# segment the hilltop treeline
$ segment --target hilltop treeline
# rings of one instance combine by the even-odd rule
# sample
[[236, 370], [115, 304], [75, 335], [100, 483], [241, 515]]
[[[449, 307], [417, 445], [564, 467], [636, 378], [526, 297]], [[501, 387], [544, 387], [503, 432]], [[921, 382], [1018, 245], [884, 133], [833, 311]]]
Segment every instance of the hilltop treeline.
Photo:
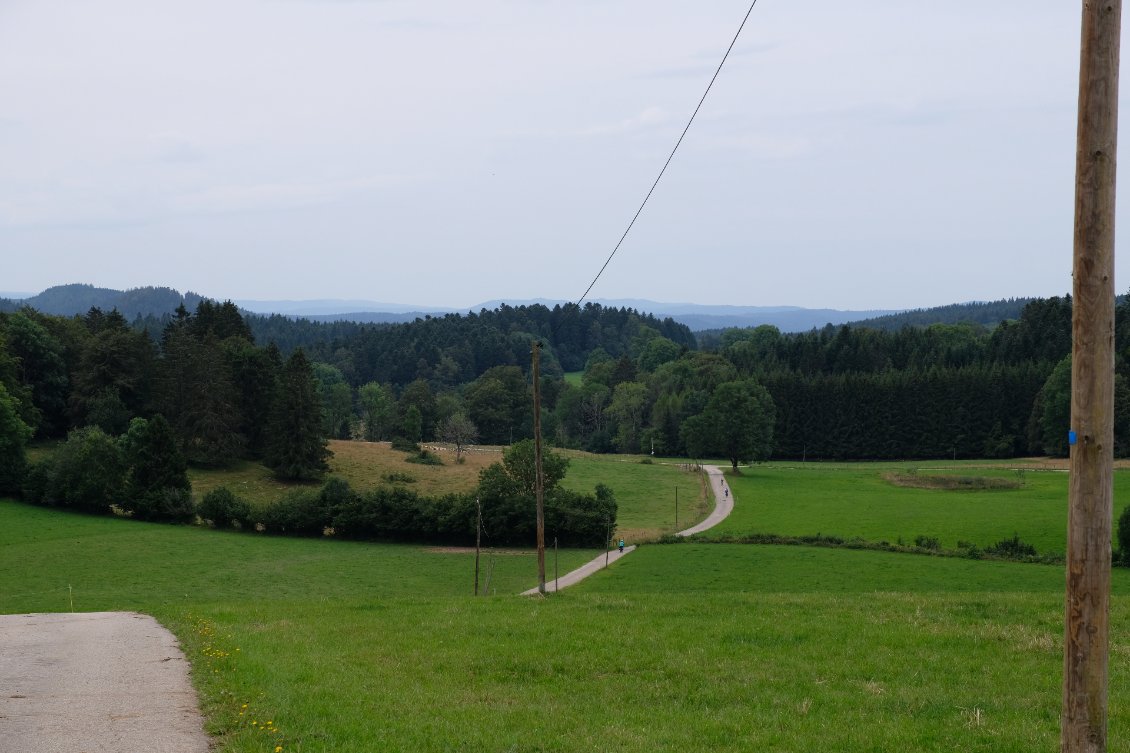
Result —
[[987, 302], [973, 302], [920, 309], [870, 318], [848, 324], [889, 331], [898, 331], [907, 327], [922, 327], [937, 324], [976, 324], [988, 326], [994, 326], [1003, 321], [1017, 318], [1025, 305], [1036, 299], [1030, 298], [1013, 298]]
[[[62, 438], [72, 429], [95, 425], [111, 436], [122, 435], [132, 418], [162, 414], [169, 422], [189, 463], [217, 466], [241, 458], [270, 458], [278, 404], [298, 388], [285, 389], [286, 365], [298, 355], [311, 376], [319, 409], [313, 418], [322, 437], [435, 439], [444, 421], [470, 413], [483, 440], [502, 443], [529, 436], [532, 416], [527, 378], [532, 340], [541, 339], [548, 395], [559, 393], [563, 369], [576, 369], [593, 350], [629, 357], [641, 336], [660, 336], [679, 352], [695, 345], [687, 327], [625, 309], [531, 306], [423, 319], [403, 325], [318, 324], [279, 317], [244, 316], [233, 304], [201, 300], [193, 313], [181, 305], [172, 317], [139, 316], [129, 323], [121, 313], [93, 308], [81, 316], [55, 316], [29, 308], [0, 315], [0, 402], [9, 420], [4, 439], [21, 447], [28, 437]], [[277, 332], [264, 345], [259, 333]]]
[[[119, 435], [132, 417], [164, 413], [191, 463], [221, 463], [236, 457], [266, 457], [281, 364], [296, 351], [309, 361], [323, 437], [507, 444], [531, 436], [533, 415], [529, 374], [531, 341], [542, 341], [543, 430], [549, 443], [601, 452], [652, 452], [671, 455], [721, 452], [722, 424], [754, 401], [757, 415], [771, 423], [771, 437], [759, 434], [757, 456], [771, 448], [772, 457], [858, 459], [1007, 456], [1066, 452], [1071, 300], [1055, 297], [1028, 301], [1018, 318], [990, 328], [975, 324], [937, 324], [891, 331], [845, 325], [787, 335], [770, 326], [727, 330], [698, 344], [686, 326], [627, 309], [534, 305], [424, 318], [405, 324], [317, 323], [280, 317], [244, 316], [231, 304], [202, 303], [164, 320], [124, 317], [94, 309], [80, 317], [49, 316], [29, 309], [0, 316], [0, 400], [38, 437], [62, 437], [72, 428], [94, 424]], [[1130, 308], [1124, 300], [1118, 307], [1117, 450], [1124, 452], [1129, 400], [1126, 384]], [[748, 396], [735, 408], [722, 398]]]
[[18, 300], [0, 298], [0, 312], [15, 312], [27, 306], [44, 313], [69, 316], [95, 308], [105, 311], [116, 311], [131, 320], [137, 317], [167, 317], [180, 305], [193, 310], [205, 297], [190, 291], [182, 294], [172, 288], [147, 286], [122, 291], [85, 284], [69, 284], [49, 288], [29, 298]]
[[599, 347], [614, 356], [629, 355], [640, 332], [654, 332], [684, 348], [694, 348], [696, 341], [689, 328], [669, 318], [662, 319], [627, 308], [608, 308], [591, 303], [584, 306], [560, 305], [501, 306], [493, 310], [422, 318], [407, 324], [351, 325], [340, 322], [317, 323], [306, 320], [289, 321], [282, 317], [247, 317], [256, 339], [277, 344], [284, 351], [301, 345], [312, 358], [334, 364], [352, 384], [374, 381], [402, 386], [420, 378], [437, 387], [461, 385], [473, 381], [490, 368], [507, 365], [529, 367], [532, 340], [544, 342], [542, 372], [555, 375], [582, 369], [590, 352]]
[[[763, 381], [777, 406], [774, 457], [864, 459], [1007, 457], [1028, 454], [1066, 454], [1070, 388], [1071, 302], [1069, 297], [1030, 300], [1016, 321], [1007, 321], [990, 330], [973, 324], [910, 327], [894, 332], [847, 326], [788, 336], [761, 328], [724, 333], [716, 350], [741, 371]], [[1130, 308], [1125, 301], [1119, 305], [1116, 432], [1116, 452], [1128, 453], [1130, 407], [1124, 375], [1128, 367]]]

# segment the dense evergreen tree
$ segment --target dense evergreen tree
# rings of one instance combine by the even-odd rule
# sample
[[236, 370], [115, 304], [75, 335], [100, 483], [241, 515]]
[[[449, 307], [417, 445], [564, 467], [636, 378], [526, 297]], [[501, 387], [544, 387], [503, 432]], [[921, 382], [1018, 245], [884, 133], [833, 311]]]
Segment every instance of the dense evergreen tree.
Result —
[[247, 441], [240, 431], [243, 420], [237, 406], [237, 395], [227, 360], [219, 342], [210, 334], [198, 339], [190, 328], [174, 322], [165, 333], [163, 351], [159, 369], [159, 409], [166, 415], [176, 434], [184, 456], [193, 464], [208, 466], [226, 466], [243, 456]]
[[90, 336], [84, 341], [76, 370], [71, 379], [72, 389], [70, 403], [73, 425], [96, 423], [109, 433], [118, 434], [125, 430], [129, 418], [143, 413], [149, 400], [155, 355], [153, 344], [146, 333], [133, 330], [116, 310], [107, 314], [97, 309], [92, 309], [82, 318]]
[[1064, 457], [1068, 456], [1068, 433], [1070, 428], [1071, 406], [1071, 357], [1069, 356], [1058, 363], [1046, 380], [1038, 398], [1039, 414], [1036, 418], [1039, 428], [1039, 435], [1042, 453], [1050, 455]]
[[189, 492], [191, 487], [187, 474], [187, 464], [177, 444], [176, 438], [169, 424], [160, 413], [150, 419], [134, 418], [121, 442], [125, 464], [128, 469], [124, 507], [140, 519], [155, 520], [182, 517], [172, 513], [167, 503], [170, 498], [169, 492]]
[[14, 494], [19, 492], [26, 467], [26, 445], [32, 434], [32, 430], [19, 416], [17, 401], [8, 393], [4, 384], [0, 381], [0, 494]]
[[[16, 411], [21, 421], [32, 430], [40, 424], [41, 412], [35, 407], [31, 388], [20, 379], [20, 366], [19, 359], [14, 356], [7, 345], [5, 330], [0, 326], [0, 382], [12, 400]], [[0, 315], [0, 325], [6, 320]]]
[[282, 480], [310, 480], [319, 478], [327, 470], [330, 453], [322, 433], [321, 406], [312, 367], [302, 350], [298, 348], [283, 365], [277, 387], [272, 412], [264, 462]]
[[272, 345], [262, 349], [242, 339], [229, 339], [223, 343], [224, 357], [231, 380], [239, 419], [237, 430], [246, 440], [246, 450], [250, 457], [259, 458], [264, 452], [271, 407], [282, 362], [277, 348]]
[[18, 380], [28, 388], [39, 417], [38, 425], [32, 427], [39, 436], [51, 437], [65, 435], [68, 423], [67, 408], [70, 389], [70, 383], [63, 345], [43, 326], [37, 321], [33, 312], [19, 312], [7, 316], [2, 326], [7, 331], [8, 350], [18, 363]]
[[238, 338], [251, 344], [255, 342], [252, 332], [238, 308], [229, 300], [219, 305], [205, 298], [199, 302], [190, 323], [190, 329], [193, 335], [199, 339], [211, 337], [219, 342], [230, 338]]

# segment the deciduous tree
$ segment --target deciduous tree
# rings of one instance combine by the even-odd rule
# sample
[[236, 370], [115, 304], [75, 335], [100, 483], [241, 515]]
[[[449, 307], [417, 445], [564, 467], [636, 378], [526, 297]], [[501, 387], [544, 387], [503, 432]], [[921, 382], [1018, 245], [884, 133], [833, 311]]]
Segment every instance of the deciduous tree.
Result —
[[764, 387], [754, 380], [743, 380], [721, 384], [715, 390], [703, 412], [686, 420], [683, 424], [683, 434], [689, 451], [696, 457], [706, 457], [716, 453], [730, 460], [733, 470], [737, 472], [739, 463], [768, 458], [771, 451], [775, 411], [772, 399]]
[[478, 431], [473, 422], [462, 412], [457, 412], [442, 421], [438, 431], [438, 438], [443, 441], [454, 445], [456, 453], [456, 463], [461, 462], [462, 453], [467, 446], [477, 441]]
[[394, 415], [395, 405], [391, 389], [376, 382], [369, 382], [358, 389], [362, 420], [364, 425], [364, 438], [368, 441], [377, 441], [387, 438]]
[[8, 393], [3, 383], [0, 381], [0, 494], [13, 494], [19, 492], [26, 466], [26, 445], [32, 434], [32, 429], [23, 422], [19, 416], [16, 402]]

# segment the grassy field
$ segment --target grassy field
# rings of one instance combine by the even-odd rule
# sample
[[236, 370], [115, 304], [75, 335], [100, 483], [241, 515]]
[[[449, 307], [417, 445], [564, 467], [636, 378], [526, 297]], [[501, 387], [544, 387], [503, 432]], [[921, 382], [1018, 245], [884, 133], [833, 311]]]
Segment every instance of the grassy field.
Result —
[[[385, 476], [391, 473], [408, 475], [416, 480], [409, 485], [422, 495], [431, 496], [471, 490], [477, 483], [479, 471], [502, 458], [502, 448], [492, 447], [476, 448], [464, 454], [465, 463], [455, 464], [454, 451], [443, 448], [436, 451], [445, 464], [436, 466], [407, 463], [408, 454], [391, 449], [388, 443], [331, 440], [329, 446], [333, 453], [330, 463], [330, 473], [345, 479], [357, 490], [367, 490], [386, 483]], [[194, 492], [201, 495], [222, 484], [254, 504], [268, 505], [293, 486], [275, 481], [269, 469], [259, 463], [241, 462], [231, 469], [190, 469], [189, 473]]]
[[[6, 613], [32, 611], [69, 611], [72, 597], [75, 610], [134, 609], [209, 601], [271, 601], [312, 598], [319, 601], [383, 596], [390, 593], [447, 596], [473, 593], [473, 551], [451, 548], [278, 537], [189, 526], [174, 526], [76, 514], [6, 501], [0, 503], [0, 584], [0, 610]], [[491, 592], [514, 594], [537, 583], [536, 558], [532, 550], [484, 550], [480, 562], [483, 583], [491, 569]], [[560, 569], [577, 567], [599, 552], [586, 550], [560, 550]], [[548, 569], [553, 565], [550, 551]]]
[[[702, 520], [713, 509], [714, 499], [708, 494], [702, 473], [685, 471], [675, 464], [656, 463], [641, 465], [638, 458], [622, 459], [617, 456], [605, 456], [570, 453], [570, 467], [562, 485], [573, 490], [591, 492], [597, 483], [603, 483], [611, 487], [615, 493], [619, 510], [617, 535], [632, 543], [653, 540], [660, 535], [687, 528]], [[675, 520], [676, 487], [678, 491], [678, 526]]]
[[[832, 593], [865, 594], [885, 592], [924, 594], [947, 593], [1031, 593], [1062, 594], [1064, 587], [1064, 566], [1000, 561], [985, 561], [924, 555], [798, 546], [685, 543], [647, 546], [616, 564], [608, 573], [600, 573], [576, 587], [581, 591], [604, 594], [627, 593]], [[1121, 597], [1130, 597], [1130, 569], [1117, 568], [1113, 571], [1112, 592]]]
[[[213, 731], [223, 752], [283, 751], [587, 751], [614, 745], [661, 751], [834, 750], [1054, 750], [1057, 738], [1062, 609], [1055, 568], [876, 553], [730, 545], [647, 546], [595, 579], [547, 600], [503, 596], [472, 598], [467, 555], [437, 553], [421, 548], [273, 538], [67, 514], [0, 502], [0, 612], [65, 611], [71, 585], [78, 610], [135, 609], [154, 614], [182, 638]], [[1118, 574], [1112, 624], [1111, 751], [1130, 750], [1127, 579]], [[530, 584], [531, 557], [498, 557], [494, 579], [500, 595]]]
[[[619, 508], [617, 534], [633, 541], [654, 539], [660, 534], [674, 532], [674, 488], [680, 487], [679, 529], [689, 527], [706, 516], [713, 505], [713, 499], [708, 497], [699, 475], [680, 471], [676, 465], [653, 464], [641, 467], [638, 457], [626, 460], [619, 456], [604, 456], [564, 450], [571, 463], [562, 485], [573, 490], [590, 493], [599, 482], [613, 488]], [[425, 496], [469, 491], [475, 487], [481, 470], [493, 463], [501, 462], [503, 447], [477, 447], [464, 454], [465, 463], [454, 463], [454, 451], [443, 445], [429, 445], [445, 462], [439, 467], [406, 462], [407, 453], [392, 450], [388, 444], [351, 441], [332, 441], [331, 474], [344, 478], [357, 490], [367, 490], [383, 484], [390, 473], [415, 479], [409, 486]], [[242, 462], [229, 469], [190, 469], [189, 473], [194, 492], [200, 497], [218, 486], [226, 486], [255, 505], [267, 506], [294, 486], [277, 481], [266, 467], [258, 463]]]
[[[1010, 751], [1057, 749], [1063, 618], [1062, 567], [809, 547], [696, 544], [648, 545], [582, 584], [544, 600], [513, 596], [537, 580], [532, 552], [494, 553], [490, 598], [471, 597], [472, 557], [465, 551], [312, 539], [293, 539], [92, 517], [0, 501], [0, 612], [97, 610], [132, 609], [153, 614], [182, 639], [219, 752], [487, 751], [572, 753], [622, 745], [657, 751], [837, 750]], [[1027, 473], [1024, 489], [988, 492], [980, 506], [967, 504], [958, 493], [886, 486], [881, 473], [903, 466], [808, 466], [804, 472], [766, 465], [729, 479], [738, 502], [733, 531], [771, 530], [758, 524], [770, 510], [781, 524], [841, 520], [863, 532], [897, 530], [970, 539], [987, 536], [1000, 521], [984, 512], [1012, 494], [1020, 510], [1061, 505], [1054, 529], [1063, 528], [1059, 474]], [[692, 488], [698, 480], [671, 467], [577, 457], [566, 479], [584, 489], [602, 480], [618, 491], [623, 513], [665, 525], [667, 487]], [[1110, 751], [1130, 752], [1130, 571], [1115, 570], [1111, 620]], [[561, 551], [562, 573], [594, 553]], [[1025, 540], [1055, 539], [1033, 527], [1016, 529]], [[922, 520], [938, 520], [938, 532], [916, 530]]]
[[[1021, 482], [1019, 489], [973, 490], [916, 489], [896, 486], [883, 478], [888, 472], [906, 472], [908, 464], [803, 465], [767, 464], [745, 469], [740, 477], [728, 476], [736, 501], [735, 512], [715, 532], [733, 534], [757, 532], [790, 535], [820, 534], [880, 541], [913, 543], [917, 535], [937, 537], [944, 548], [956, 548], [958, 541], [969, 541], [983, 548], [1015, 534], [1042, 553], [1064, 553], [1066, 536], [1067, 474], [1055, 471], [1026, 470], [1022, 475], [1005, 467], [946, 469], [917, 467], [918, 474], [991, 476]], [[1115, 519], [1130, 498], [1130, 471], [1115, 472]]]

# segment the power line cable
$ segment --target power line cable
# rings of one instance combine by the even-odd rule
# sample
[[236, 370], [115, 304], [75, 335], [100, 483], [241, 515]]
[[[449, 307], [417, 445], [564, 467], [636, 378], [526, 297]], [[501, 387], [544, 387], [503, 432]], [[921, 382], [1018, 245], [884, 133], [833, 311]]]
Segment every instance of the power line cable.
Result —
[[704, 102], [743, 29], [757, 1], [753, 0], [739, 27], [692, 114], [654, 182], [614, 248], [584, 293], [577, 301], [578, 307], [583, 302], [617, 252], [643, 210], [682, 142]]

